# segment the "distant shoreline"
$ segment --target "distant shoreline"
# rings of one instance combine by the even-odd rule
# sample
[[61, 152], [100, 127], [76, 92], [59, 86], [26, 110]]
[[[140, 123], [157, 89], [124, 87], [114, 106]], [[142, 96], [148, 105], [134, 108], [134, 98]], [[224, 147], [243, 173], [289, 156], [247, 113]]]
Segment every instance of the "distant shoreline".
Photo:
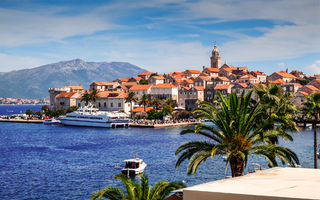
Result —
[[48, 104], [0, 104], [0, 106], [3, 105], [12, 105], [10, 106], [17, 105], [50, 105]]

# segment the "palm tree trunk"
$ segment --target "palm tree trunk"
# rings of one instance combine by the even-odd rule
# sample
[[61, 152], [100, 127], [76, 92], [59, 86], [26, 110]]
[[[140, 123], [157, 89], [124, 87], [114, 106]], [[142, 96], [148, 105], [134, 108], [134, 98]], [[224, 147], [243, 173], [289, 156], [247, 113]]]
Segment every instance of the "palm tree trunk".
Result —
[[133, 115], [132, 110], [132, 102], [130, 102], [131, 112], [131, 120], [132, 118], [132, 113]]
[[230, 160], [230, 164], [231, 168], [232, 176], [233, 177], [243, 176], [244, 169], [244, 165], [245, 163], [243, 158], [239, 155], [235, 156], [232, 156]]
[[317, 123], [316, 123], [318, 120], [317, 114], [315, 117], [314, 130], [314, 167], [316, 170], [318, 165], [317, 164], [317, 125], [316, 127]]

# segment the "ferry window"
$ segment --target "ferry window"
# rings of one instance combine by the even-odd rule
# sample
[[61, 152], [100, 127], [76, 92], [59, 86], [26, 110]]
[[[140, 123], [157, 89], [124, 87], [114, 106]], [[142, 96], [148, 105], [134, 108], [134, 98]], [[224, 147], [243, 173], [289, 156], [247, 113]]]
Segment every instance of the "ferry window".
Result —
[[110, 107], [113, 107], [113, 103], [110, 103]]
[[121, 103], [118, 103], [118, 107], [121, 107]]

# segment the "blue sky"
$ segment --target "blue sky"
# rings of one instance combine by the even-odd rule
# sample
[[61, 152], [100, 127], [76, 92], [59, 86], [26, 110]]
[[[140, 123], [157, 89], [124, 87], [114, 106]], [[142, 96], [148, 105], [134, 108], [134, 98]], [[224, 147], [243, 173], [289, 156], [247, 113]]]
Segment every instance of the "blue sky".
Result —
[[166, 73], [173, 71], [182, 71], [186, 69], [202, 69], [202, 66], [209, 66], [211, 52], [216, 40], [222, 61], [234, 66], [248, 66], [250, 70], [258, 70], [270, 74], [275, 71], [286, 70], [303, 70], [308, 76], [320, 72], [320, 0], [303, 1], [299, 0], [251, 0], [241, 1], [225, 0], [221, 1], [207, 0], [198, 1], [194, 0], [189, 0], [105, 1], [80, 1], [54, 0], [50, 1], [16, 0], [0, 0], [0, 72], [5, 72], [27, 68], [32, 68], [51, 63], [79, 58], [85, 61], [96, 62], [128, 62], [153, 72]]

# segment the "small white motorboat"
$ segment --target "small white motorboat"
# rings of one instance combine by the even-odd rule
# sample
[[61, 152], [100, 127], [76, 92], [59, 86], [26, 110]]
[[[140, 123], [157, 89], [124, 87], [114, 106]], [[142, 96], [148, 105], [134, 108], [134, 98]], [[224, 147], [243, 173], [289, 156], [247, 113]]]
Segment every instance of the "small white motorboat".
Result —
[[48, 125], [54, 124], [58, 124], [61, 122], [58, 120], [53, 118], [51, 119], [45, 119], [43, 122], [43, 124]]
[[136, 175], [144, 172], [145, 167], [146, 169], [147, 164], [143, 162], [143, 160], [138, 158], [137, 159], [135, 155], [133, 159], [124, 160], [125, 166], [121, 171], [124, 174], [129, 176], [130, 175]]

